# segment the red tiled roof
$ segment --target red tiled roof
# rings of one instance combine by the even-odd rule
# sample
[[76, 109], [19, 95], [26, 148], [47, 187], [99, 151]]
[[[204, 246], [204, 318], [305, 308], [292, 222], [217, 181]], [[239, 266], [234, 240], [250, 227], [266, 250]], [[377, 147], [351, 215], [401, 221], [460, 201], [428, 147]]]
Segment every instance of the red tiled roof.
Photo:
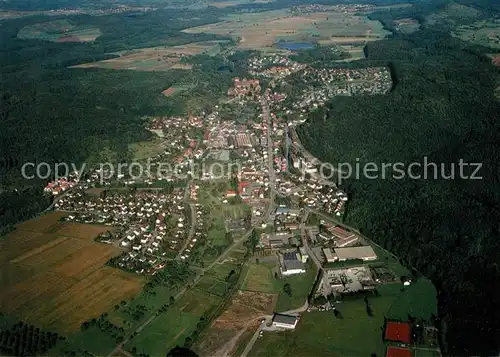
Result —
[[385, 339], [390, 341], [408, 343], [408, 345], [411, 341], [410, 330], [410, 326], [408, 323], [400, 322], [391, 322], [393, 321], [387, 323], [385, 334]]
[[386, 357], [412, 357], [412, 354], [410, 350], [406, 348], [404, 348], [389, 346], [387, 349]]

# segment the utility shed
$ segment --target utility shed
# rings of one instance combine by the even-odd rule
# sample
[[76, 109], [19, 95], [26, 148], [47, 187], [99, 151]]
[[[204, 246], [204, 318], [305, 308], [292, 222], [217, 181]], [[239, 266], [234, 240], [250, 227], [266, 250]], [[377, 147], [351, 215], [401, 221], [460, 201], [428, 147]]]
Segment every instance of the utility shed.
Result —
[[273, 326], [280, 328], [293, 329], [296, 327], [298, 320], [297, 316], [275, 313], [272, 322]]

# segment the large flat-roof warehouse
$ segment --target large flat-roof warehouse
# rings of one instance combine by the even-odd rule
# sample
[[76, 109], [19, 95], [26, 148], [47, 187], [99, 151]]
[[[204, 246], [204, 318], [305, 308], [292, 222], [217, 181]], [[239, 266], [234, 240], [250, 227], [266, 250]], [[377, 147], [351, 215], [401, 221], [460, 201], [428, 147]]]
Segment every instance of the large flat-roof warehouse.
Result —
[[378, 257], [371, 246], [358, 246], [356, 247], [351, 247], [335, 248], [334, 250], [337, 257], [339, 261], [342, 261], [354, 259], [360, 259], [364, 261], [374, 260]]

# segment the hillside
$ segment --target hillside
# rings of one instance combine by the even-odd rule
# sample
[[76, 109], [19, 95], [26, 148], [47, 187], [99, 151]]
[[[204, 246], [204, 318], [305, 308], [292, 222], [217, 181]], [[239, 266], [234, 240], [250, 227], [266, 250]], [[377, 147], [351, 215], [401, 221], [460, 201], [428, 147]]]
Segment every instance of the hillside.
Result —
[[[495, 293], [495, 283], [500, 277], [498, 267], [500, 196], [498, 167], [500, 152], [500, 104], [493, 95], [499, 73], [481, 53], [446, 33], [427, 26], [412, 35], [396, 34], [392, 38], [367, 45], [368, 62], [388, 63], [392, 68], [396, 86], [390, 95], [339, 99], [311, 115], [308, 122], [299, 128], [299, 135], [313, 155], [332, 163], [350, 163], [354, 166], [358, 157], [362, 168], [366, 162], [383, 163], [423, 163], [424, 157], [430, 162], [443, 163], [446, 176], [450, 174], [452, 162], [482, 163], [479, 180], [459, 178], [457, 165], [455, 179], [444, 179], [438, 170], [438, 179], [429, 175], [428, 179], [392, 178], [392, 172], [388, 173], [386, 179], [349, 179], [342, 185], [352, 197], [345, 221], [353, 225], [432, 279], [438, 290], [444, 352], [457, 356], [498, 354], [498, 342], [500, 302]], [[473, 172], [470, 166], [465, 172], [469, 177]], [[423, 172], [417, 167], [414, 174]]]

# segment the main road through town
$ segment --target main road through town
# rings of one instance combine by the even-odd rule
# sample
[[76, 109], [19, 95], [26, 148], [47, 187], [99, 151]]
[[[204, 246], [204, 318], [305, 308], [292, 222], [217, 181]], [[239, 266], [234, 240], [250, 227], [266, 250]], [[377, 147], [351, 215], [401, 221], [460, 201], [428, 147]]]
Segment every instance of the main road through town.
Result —
[[[246, 232], [243, 236], [235, 240], [216, 260], [206, 267], [199, 270], [197, 275], [192, 282], [192, 286], [196, 285], [203, 276], [205, 272], [213, 268], [216, 264], [220, 264], [232, 251], [251, 236], [254, 228], [263, 223], [267, 222], [275, 207], [274, 205], [275, 191], [275, 172], [273, 168], [273, 145], [271, 139], [271, 131], [269, 105], [264, 97], [261, 100], [263, 119], [267, 124], [268, 156], [267, 168], [269, 177], [270, 189], [270, 203], [267, 211], [260, 219], [256, 221], [252, 228]], [[127, 354], [123, 349], [123, 348], [131, 339], [134, 333], [139, 333], [158, 317], [159, 309], [153, 312], [147, 320], [146, 320], [133, 331], [128, 333], [123, 341], [114, 348], [106, 357], [110, 357], [118, 353]], [[174, 297], [175, 301], [179, 298], [188, 290], [188, 286], [186, 284]], [[195, 207], [191, 207], [193, 213]], [[195, 222], [193, 219], [193, 225]]]

